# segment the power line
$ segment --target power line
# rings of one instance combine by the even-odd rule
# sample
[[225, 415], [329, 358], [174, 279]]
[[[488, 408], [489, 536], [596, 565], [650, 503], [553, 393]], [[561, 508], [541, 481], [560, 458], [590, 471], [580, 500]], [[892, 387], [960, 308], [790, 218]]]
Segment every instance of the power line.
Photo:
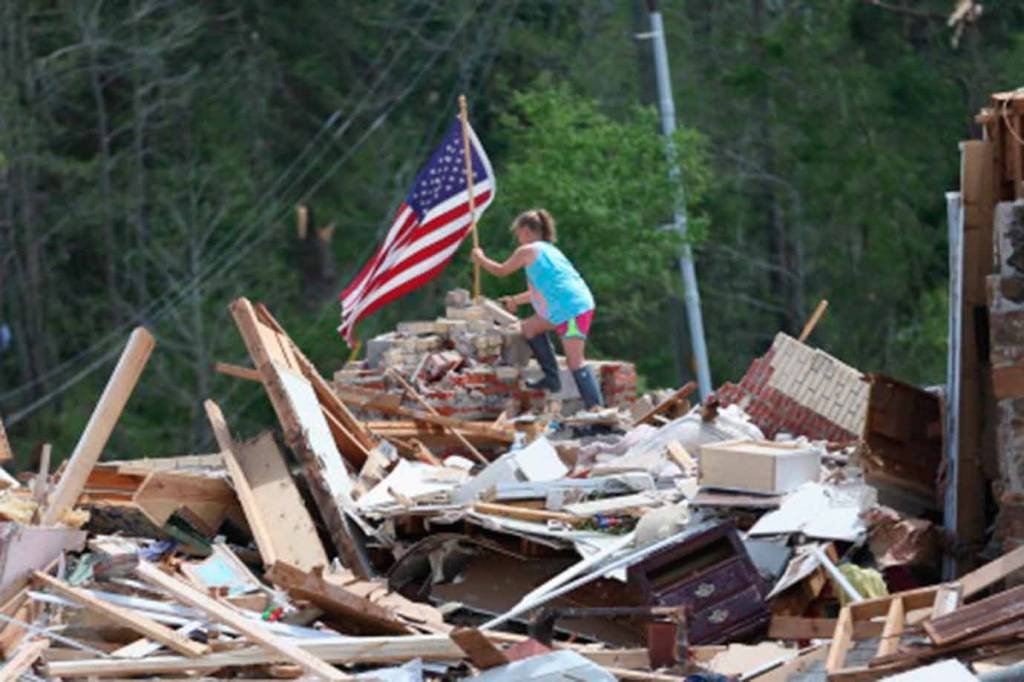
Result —
[[[278, 200], [276, 205], [272, 205], [245, 228], [245, 220], [238, 220], [237, 236], [231, 243], [224, 246], [214, 260], [176, 290], [172, 289], [145, 304], [128, 320], [108, 332], [96, 342], [37, 377], [0, 395], [0, 402], [7, 400], [62, 373], [67, 369], [106, 347], [105, 357], [113, 347], [119, 347], [122, 337], [135, 323], [160, 320], [170, 308], [179, 305], [201, 279], [217, 269], [235, 245], [239, 245], [250, 232], [269, 223], [268, 213], [283, 206], [283, 200]], [[340, 108], [331, 114], [300, 153], [261, 196], [260, 200], [249, 211], [250, 216], [256, 214], [267, 201], [272, 201], [282, 184], [286, 184], [285, 192], [291, 192], [297, 183], [301, 182], [326, 153], [326, 145], [321, 144], [315, 157], [306, 162], [305, 168], [296, 178], [286, 180], [323, 137], [336, 124], [341, 112]], [[330, 141], [335, 142], [346, 133], [366, 105], [368, 100], [377, 90], [408, 47], [408, 41], [395, 54], [368, 90], [359, 100], [354, 111], [330, 136]], [[395, 40], [393, 33], [381, 51], [381, 56]], [[429, 19], [430, 15], [426, 15], [423, 24]], [[74, 384], [65, 384], [65, 390]], [[88, 375], [78, 374], [81, 379]]]
[[[272, 220], [276, 220], [283, 204], [290, 211], [292, 203], [281, 200], [265, 212], [266, 221], [255, 221], [246, 231], [240, 231], [236, 238], [224, 248], [216, 260], [179, 288], [176, 301], [170, 300], [147, 319], [151, 323], [155, 323], [183, 301], [190, 292], [203, 284], [203, 279], [219, 271], [227, 270], [240, 260], [267, 235], [255, 239], [235, 250], [231, 248], [238, 245], [258, 226], [264, 226]], [[477, 8], [463, 14], [463, 19], [452, 32], [444, 49], [436, 51], [413, 77], [402, 91], [372, 123], [356, 141], [302, 197], [307, 197], [321, 187], [369, 138], [384, 122], [389, 114], [411, 93], [415, 86], [441, 55], [448, 52], [456, 36], [465, 28]], [[70, 379], [29, 405], [20, 408], [8, 418], [7, 424], [12, 425], [30, 415], [96, 371], [121, 346], [118, 340], [106, 353]], [[122, 334], [133, 322], [127, 322], [111, 332], [85, 352], [76, 355], [77, 360], [86, 357], [111, 339]], [[324, 155], [322, 150], [314, 160], [306, 164], [305, 170], [299, 177], [289, 182], [288, 192], [309, 173], [311, 168]], [[154, 306], [152, 302], [134, 317], [146, 321], [147, 310]], [[318, 132], [317, 137], [336, 119], [336, 111]], [[344, 124], [346, 130], [360, 111], [356, 110]], [[24, 386], [2, 395], [0, 399], [22, 392]], [[375, 91], [383, 79], [383, 74], [371, 90]], [[306, 150], [314, 143], [315, 137]], [[171, 292], [161, 297], [171, 296]]]

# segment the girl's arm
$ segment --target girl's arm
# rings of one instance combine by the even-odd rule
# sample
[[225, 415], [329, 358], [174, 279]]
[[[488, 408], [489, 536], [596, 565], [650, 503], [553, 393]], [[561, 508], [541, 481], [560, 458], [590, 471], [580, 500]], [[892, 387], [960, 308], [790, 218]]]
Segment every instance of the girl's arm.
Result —
[[471, 253], [472, 260], [480, 265], [492, 275], [503, 277], [507, 276], [529, 265], [535, 257], [535, 250], [529, 245], [524, 245], [517, 248], [505, 262], [499, 263], [487, 257], [481, 248], [473, 249]]
[[531, 299], [529, 290], [517, 294], [503, 297], [499, 300], [509, 312], [515, 313], [518, 307], [525, 304], [530, 303]]

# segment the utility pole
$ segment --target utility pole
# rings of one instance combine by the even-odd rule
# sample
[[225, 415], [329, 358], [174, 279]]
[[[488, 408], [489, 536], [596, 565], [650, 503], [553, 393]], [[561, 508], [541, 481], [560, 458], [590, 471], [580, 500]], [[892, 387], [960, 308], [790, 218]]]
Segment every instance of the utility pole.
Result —
[[676, 127], [676, 118], [662, 17], [656, 0], [646, 0], [650, 18], [650, 33], [637, 36], [652, 40], [662, 132], [665, 137], [666, 153], [670, 163], [669, 177], [677, 186], [673, 216], [675, 228], [684, 240], [678, 260], [684, 289], [684, 297], [692, 350], [696, 363], [698, 387], [702, 399], [706, 399], [712, 392], [712, 386], [705, 339], [697, 278], [690, 243], [686, 241], [688, 230], [683, 179], [678, 164], [673, 137]]

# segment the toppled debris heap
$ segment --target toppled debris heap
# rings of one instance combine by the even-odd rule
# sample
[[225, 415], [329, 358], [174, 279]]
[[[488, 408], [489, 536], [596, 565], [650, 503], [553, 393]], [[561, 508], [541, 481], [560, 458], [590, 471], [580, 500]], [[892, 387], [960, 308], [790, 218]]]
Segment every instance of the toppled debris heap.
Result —
[[[333, 376], [336, 383], [349, 389], [360, 388], [383, 390], [399, 387], [391, 372], [418, 380], [421, 397], [441, 414], [473, 420], [493, 420], [503, 414], [508, 417], [544, 410], [548, 397], [542, 390], [529, 390], [521, 379], [537, 379], [541, 372], [519, 330], [517, 318], [496, 302], [485, 298], [475, 304], [466, 290], [456, 289], [446, 295], [446, 315], [431, 321], [400, 322], [396, 329], [366, 341], [366, 360], [351, 363]], [[629, 405], [635, 398], [637, 390], [635, 367], [631, 363], [618, 361], [590, 361], [600, 384], [605, 404], [612, 407]], [[582, 405], [578, 391], [564, 360], [560, 357], [562, 390], [554, 396], [565, 414], [575, 413]]]
[[[146, 330], [135, 331], [71, 459], [53, 475], [44, 469], [0, 491], [0, 647], [3, 678], [161, 678], [176, 677], [519, 681], [733, 679], [877, 679], [909, 669], [941, 679], [966, 673], [962, 662], [992, 659], [1018, 649], [1024, 629], [1023, 588], [999, 589], [1024, 566], [1024, 549], [1017, 549], [953, 582], [940, 582], [935, 568], [946, 541], [932, 510], [919, 518], [882, 504], [865, 470], [896, 472], [913, 448], [929, 446], [928, 398], [884, 383], [854, 391], [845, 374], [835, 379], [859, 406], [839, 414], [784, 387], [808, 384], [830, 395], [821, 369], [839, 362], [784, 336], [775, 349], [819, 360], [782, 366], [756, 360], [752, 372], [771, 364], [778, 390], [805, 411], [799, 423], [712, 399], [691, 408], [692, 386], [599, 411], [574, 413], [557, 399], [487, 421], [444, 409], [441, 382], [503, 367], [504, 344], [489, 347], [427, 327], [408, 328], [364, 367], [348, 367], [328, 383], [264, 306], [239, 298], [230, 309], [254, 366], [220, 366], [222, 371], [263, 384], [280, 426], [242, 439], [213, 399], [204, 404], [218, 453], [97, 463], [154, 345]], [[456, 351], [460, 362], [430, 380], [431, 357]], [[506, 322], [491, 319], [467, 333], [502, 337]], [[836, 439], [814, 417], [853, 429]]]

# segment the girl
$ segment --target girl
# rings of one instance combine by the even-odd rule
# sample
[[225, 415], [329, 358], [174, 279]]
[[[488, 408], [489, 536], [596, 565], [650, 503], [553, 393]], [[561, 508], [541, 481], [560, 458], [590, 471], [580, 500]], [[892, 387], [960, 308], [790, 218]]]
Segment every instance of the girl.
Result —
[[545, 374], [539, 381], [526, 383], [531, 388], [557, 392], [561, 388], [558, 366], [548, 332], [554, 330], [561, 339], [568, 364], [586, 408], [603, 405], [600, 388], [590, 368], [584, 365], [584, 347], [594, 313], [594, 298], [586, 283], [564, 254], [554, 244], [556, 240], [555, 221], [545, 209], [535, 209], [520, 214], [510, 227], [520, 245], [505, 262], [499, 263], [488, 258], [481, 249], [473, 249], [471, 259], [495, 276], [504, 277], [522, 269], [526, 271], [528, 290], [517, 295], [503, 298], [502, 303], [513, 313], [519, 305], [530, 302], [536, 313], [521, 322], [521, 330]]

